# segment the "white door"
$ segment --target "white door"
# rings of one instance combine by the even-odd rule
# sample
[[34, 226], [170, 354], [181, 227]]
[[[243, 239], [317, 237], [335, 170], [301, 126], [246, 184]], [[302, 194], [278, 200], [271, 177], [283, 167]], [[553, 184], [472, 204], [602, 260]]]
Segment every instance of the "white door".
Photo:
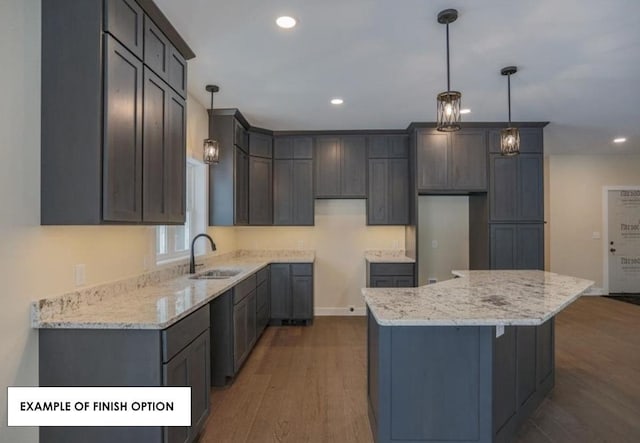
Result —
[[640, 293], [640, 189], [630, 190], [608, 190], [608, 228], [609, 250], [609, 293]]

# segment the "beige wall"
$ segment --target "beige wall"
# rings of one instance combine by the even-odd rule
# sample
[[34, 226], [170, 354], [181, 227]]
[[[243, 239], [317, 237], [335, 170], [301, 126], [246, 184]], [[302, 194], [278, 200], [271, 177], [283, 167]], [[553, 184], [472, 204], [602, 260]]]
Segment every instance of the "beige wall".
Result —
[[[12, 60], [0, 70], [3, 99], [0, 103], [0, 275], [2, 283], [0, 295], [0, 392], [0, 442], [37, 443], [37, 430], [29, 428], [7, 428], [6, 386], [38, 385], [37, 333], [29, 327], [30, 302], [36, 299], [55, 295], [75, 289], [72, 268], [74, 264], [85, 264], [87, 286], [143, 273], [145, 260], [153, 268], [154, 232], [152, 227], [93, 227], [87, 226], [43, 227], [39, 226], [40, 183], [40, 0], [7, 0], [0, 3], [0, 29], [4, 30], [0, 43], [0, 60]], [[206, 136], [206, 109], [190, 98], [188, 106], [188, 146], [196, 150]], [[214, 228], [209, 231], [216, 239], [220, 251], [235, 249], [235, 232], [228, 228]]]
[[603, 186], [624, 185], [640, 186], [640, 155], [553, 155], [548, 158], [549, 184], [547, 189], [549, 232], [549, 263], [551, 271], [594, 280], [598, 288], [602, 288], [603, 268], [603, 239], [592, 239], [593, 232], [599, 232], [604, 237], [602, 206]]
[[360, 308], [364, 307], [360, 291], [366, 284], [366, 270], [363, 254], [366, 249], [388, 249], [404, 247], [404, 227], [381, 227], [366, 226], [366, 211], [365, 200], [315, 200], [315, 227], [269, 227], [265, 228], [251, 227], [236, 228], [236, 243], [239, 248], [262, 249], [278, 249], [282, 248], [305, 249], [316, 249], [315, 280], [315, 306], [318, 313], [331, 313], [346, 312], [346, 308], [351, 305]]
[[[456, 269], [468, 269], [469, 263], [469, 198], [465, 196], [419, 196], [419, 221], [420, 219], [418, 246], [420, 252], [419, 273], [419, 285], [427, 284], [429, 278], [436, 278], [438, 281], [452, 279], [451, 270]], [[433, 241], [437, 241], [437, 248], [433, 248]]]

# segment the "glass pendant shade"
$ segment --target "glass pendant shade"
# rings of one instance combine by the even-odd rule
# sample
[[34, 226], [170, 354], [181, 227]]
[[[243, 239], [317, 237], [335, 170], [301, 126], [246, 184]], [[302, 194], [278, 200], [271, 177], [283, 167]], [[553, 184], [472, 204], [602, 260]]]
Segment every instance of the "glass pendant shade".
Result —
[[205, 139], [203, 146], [203, 159], [204, 163], [209, 164], [217, 164], [219, 161], [220, 146], [218, 141], [211, 139]]
[[500, 137], [501, 143], [500, 147], [501, 149], [501, 154], [505, 156], [513, 156], [519, 154], [520, 142], [520, 134], [518, 128], [509, 127], [501, 130], [500, 132], [501, 138]]
[[444, 132], [452, 132], [460, 130], [461, 127], [460, 122], [461, 97], [461, 93], [457, 91], [446, 91], [437, 95], [437, 125], [436, 130]]

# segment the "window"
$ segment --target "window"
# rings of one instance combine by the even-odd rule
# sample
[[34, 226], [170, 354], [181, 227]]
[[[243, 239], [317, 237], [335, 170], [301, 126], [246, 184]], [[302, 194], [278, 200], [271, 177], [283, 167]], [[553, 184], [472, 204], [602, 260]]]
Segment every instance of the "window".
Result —
[[[206, 165], [194, 159], [188, 159], [186, 169], [186, 203], [185, 224], [180, 226], [156, 226], [156, 262], [159, 264], [188, 257], [191, 239], [198, 233], [206, 231]], [[196, 247], [196, 254], [203, 254], [204, 247], [202, 243]]]

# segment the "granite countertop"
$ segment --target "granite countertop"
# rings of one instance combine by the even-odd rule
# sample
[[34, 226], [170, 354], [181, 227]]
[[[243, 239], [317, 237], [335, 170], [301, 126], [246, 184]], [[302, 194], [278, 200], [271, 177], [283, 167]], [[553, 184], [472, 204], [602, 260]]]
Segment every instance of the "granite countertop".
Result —
[[362, 291], [366, 304], [379, 324], [385, 326], [443, 326], [466, 325], [485, 326], [508, 325], [540, 325], [558, 313], [595, 283], [591, 281], [542, 271], [524, 270], [520, 271], [452, 271], [458, 278], [416, 288], [364, 288]]
[[415, 259], [406, 256], [406, 250], [366, 250], [365, 253], [365, 260], [370, 263], [415, 263]]
[[116, 282], [91, 288], [57, 297], [39, 300], [32, 304], [32, 328], [108, 329], [164, 329], [211, 301], [257, 271], [272, 263], [312, 263], [316, 260], [314, 251], [284, 250], [286, 251], [239, 251], [204, 261], [206, 265], [197, 270], [198, 274], [210, 269], [237, 269], [241, 272], [233, 277], [219, 280], [209, 279], [192, 279], [185, 272], [186, 265], [180, 265], [179, 270], [161, 271], [172, 273], [164, 281], [152, 282], [152, 278], [148, 276], [139, 277], [132, 282]]

